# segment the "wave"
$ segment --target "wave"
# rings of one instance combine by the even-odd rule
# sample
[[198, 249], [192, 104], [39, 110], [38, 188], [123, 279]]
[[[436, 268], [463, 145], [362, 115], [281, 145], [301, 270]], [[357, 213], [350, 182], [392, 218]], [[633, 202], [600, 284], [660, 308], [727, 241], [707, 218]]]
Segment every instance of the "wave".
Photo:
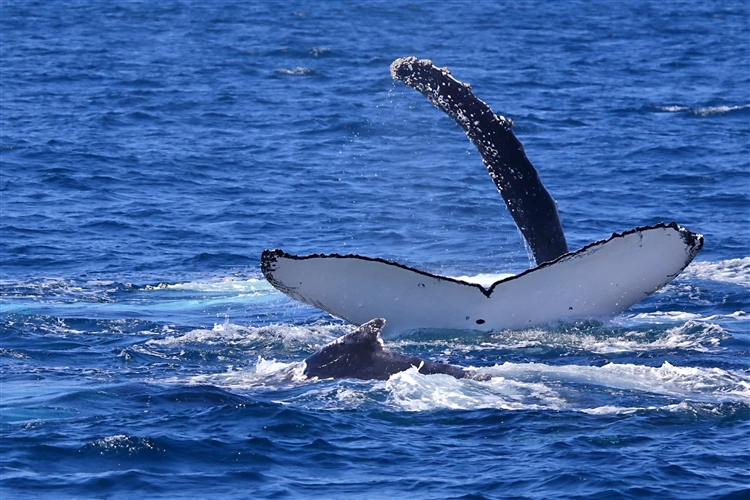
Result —
[[[721, 318], [691, 319], [673, 318], [667, 314], [660, 320], [656, 320], [653, 314], [639, 314], [629, 317], [617, 317], [602, 325], [566, 325], [555, 328], [534, 328], [523, 330], [507, 330], [479, 336], [469, 331], [459, 337], [455, 332], [445, 332], [451, 336], [427, 335], [389, 341], [388, 345], [403, 349], [418, 347], [429, 348], [442, 348], [446, 354], [479, 354], [483, 351], [534, 349], [576, 351], [604, 355], [673, 350], [701, 352], [715, 352], [721, 349], [721, 341], [732, 337], [723, 327], [708, 320]], [[730, 319], [742, 318], [747, 315], [741, 314]]]
[[26, 297], [30, 296], [41, 298], [64, 295], [73, 296], [80, 294], [102, 293], [119, 291], [133, 292], [163, 290], [215, 293], [227, 293], [249, 294], [276, 290], [264, 279], [247, 278], [245, 279], [227, 278], [203, 281], [149, 284], [143, 286], [103, 279], [80, 281], [72, 279], [50, 278], [42, 278], [31, 281], [25, 282], [13, 282], [9, 280], [0, 281], [4, 296], [19, 297]]
[[750, 288], [750, 257], [743, 257], [734, 259], [724, 260], [713, 262], [704, 261], [691, 263], [681, 274], [682, 278], [731, 283]]
[[728, 314], [712, 314], [706, 315], [681, 311], [653, 311], [655, 312], [640, 313], [630, 316], [622, 316], [613, 320], [613, 324], [626, 325], [632, 325], [655, 324], [659, 325], [667, 323], [687, 322], [703, 322], [727, 320], [744, 321], [750, 320], [750, 314], [743, 311], [738, 311]]
[[[740, 312], [725, 318], [714, 315], [704, 318], [695, 314], [676, 312], [640, 313], [629, 317], [613, 319], [608, 325], [564, 326], [556, 328], [535, 328], [523, 330], [509, 330], [482, 335], [479, 341], [476, 332], [433, 332], [386, 341], [389, 349], [429, 351], [439, 349], [442, 355], [475, 355], [484, 351], [511, 350], [535, 348], [575, 350], [598, 354], [632, 353], [665, 350], [679, 350], [701, 352], [714, 352], [720, 349], [721, 342], [731, 336], [723, 327], [711, 321], [726, 319], [743, 320], [749, 319], [750, 315]], [[312, 351], [352, 330], [354, 326], [326, 321], [306, 325], [274, 324], [256, 327], [233, 324], [228, 319], [223, 323], [215, 323], [212, 329], [200, 328], [146, 341], [147, 346], [173, 346], [193, 344], [216, 345], [228, 347], [240, 345], [259, 348], [272, 345], [289, 352]]]
[[719, 106], [695, 108], [684, 106], [675, 105], [667, 106], [655, 106], [654, 108], [656, 111], [672, 113], [685, 113], [691, 115], [703, 117], [716, 115], [735, 114], [746, 114], [750, 109], [750, 104], [745, 105], [725, 106]]
[[155, 443], [152, 439], [146, 438], [142, 438], [120, 434], [105, 437], [88, 443], [84, 446], [82, 451], [93, 450], [103, 454], [107, 452], [120, 452], [132, 455], [144, 450], [152, 450], [156, 449]]
[[[678, 367], [665, 362], [659, 367], [609, 363], [601, 367], [572, 365], [556, 366], [538, 363], [507, 363], [477, 370], [483, 374], [491, 374], [493, 378], [485, 382], [458, 380], [448, 376], [423, 375], [415, 368], [393, 375], [386, 384], [391, 402], [407, 411], [422, 411], [440, 409], [456, 409], [471, 410], [489, 408], [511, 410], [572, 410], [599, 413], [636, 411], [650, 408], [645, 406], [596, 405], [587, 407], [578, 402], [589, 389], [575, 390], [575, 385], [598, 386], [610, 392], [633, 391], [712, 404], [731, 402], [750, 404], [750, 378], [745, 374], [713, 368]], [[663, 409], [676, 405], [671, 403], [657, 407]]]
[[226, 278], [219, 281], [192, 282], [174, 283], [161, 283], [157, 285], [146, 285], [145, 290], [164, 290], [185, 291], [215, 293], [226, 293], [253, 294], [275, 290], [265, 279], [238, 279]]
[[750, 374], [717, 368], [675, 366], [665, 360], [661, 366], [655, 367], [626, 363], [622, 364], [608, 363], [602, 366], [554, 365], [539, 363], [507, 363], [479, 371], [494, 376], [511, 377], [529, 380], [543, 379], [546, 383], [555, 382], [596, 385], [614, 389], [639, 391], [675, 397], [716, 402], [734, 401], [750, 403]]
[[151, 346], [180, 346], [190, 344], [219, 345], [226, 346], [251, 345], [256, 347], [271, 344], [293, 351], [301, 349], [311, 350], [316, 349], [342, 335], [345, 328], [336, 324], [317, 324], [301, 326], [282, 324], [275, 324], [259, 327], [235, 325], [227, 321], [221, 324], [216, 323], [212, 329], [196, 329], [182, 334], [168, 335], [160, 339], [149, 339], [145, 344]]
[[256, 366], [252, 370], [232, 369], [220, 374], [200, 375], [193, 376], [190, 380], [190, 384], [203, 384], [208, 383], [223, 388], [230, 388], [234, 390], [241, 390], [254, 389], [262, 387], [272, 387], [276, 388], [292, 384], [307, 383], [307, 378], [303, 375], [304, 363], [298, 362], [285, 363], [274, 360], [267, 360], [259, 356]]
[[608, 363], [602, 366], [572, 365], [554, 365], [533, 362], [525, 363], [507, 362], [490, 367], [474, 368], [479, 373], [493, 376], [488, 380], [456, 379], [447, 375], [423, 375], [414, 367], [391, 376], [387, 381], [332, 380], [310, 381], [303, 376], [303, 362], [286, 363], [258, 357], [255, 365], [246, 369], [231, 367], [221, 373], [194, 375], [186, 379], [174, 378], [152, 382], [157, 383], [200, 385], [208, 384], [234, 392], [298, 389], [279, 402], [285, 404], [299, 403], [307, 407], [325, 407], [331, 409], [349, 409], [369, 403], [378, 405], [385, 404], [403, 411], [429, 411], [441, 409], [464, 410], [482, 409], [576, 411], [597, 414], [634, 412], [641, 410], [686, 410], [692, 405], [750, 404], [750, 373], [706, 367], [677, 366], [665, 361], [661, 366], [646, 366], [627, 363]]
[[319, 71], [310, 68], [304, 67], [296, 67], [291, 69], [285, 68], [279, 68], [274, 71], [278, 74], [286, 75], [303, 76], [315, 76], [320, 75]]
[[2, 299], [0, 303], [0, 312], [4, 313], [69, 315], [76, 314], [85, 317], [95, 314], [123, 315], [129, 317], [138, 317], [145, 313], [158, 315], [159, 311], [169, 315], [177, 311], [186, 311], [209, 307], [219, 307], [263, 303], [283, 297], [281, 293], [275, 290], [265, 279], [229, 279], [175, 283], [162, 283], [142, 286], [103, 280], [94, 280], [83, 282], [72, 280], [48, 279], [21, 284], [2, 283]]

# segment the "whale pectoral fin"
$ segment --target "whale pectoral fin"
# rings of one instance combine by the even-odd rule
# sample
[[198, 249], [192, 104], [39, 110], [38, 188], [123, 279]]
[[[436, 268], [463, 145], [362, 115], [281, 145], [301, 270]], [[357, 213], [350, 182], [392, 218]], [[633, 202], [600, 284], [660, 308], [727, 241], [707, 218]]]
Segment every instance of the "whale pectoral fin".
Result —
[[390, 67], [392, 77], [417, 90], [430, 100], [434, 105], [447, 114], [461, 127], [480, 153], [482, 159], [517, 225], [530, 247], [538, 264], [553, 260], [569, 251], [558, 215], [556, 204], [541, 182], [535, 168], [526, 156], [523, 146], [512, 132], [512, 121], [494, 113], [487, 104], [474, 96], [469, 85], [456, 80], [446, 68], [438, 68], [428, 60], [419, 60], [413, 56], [395, 60]]

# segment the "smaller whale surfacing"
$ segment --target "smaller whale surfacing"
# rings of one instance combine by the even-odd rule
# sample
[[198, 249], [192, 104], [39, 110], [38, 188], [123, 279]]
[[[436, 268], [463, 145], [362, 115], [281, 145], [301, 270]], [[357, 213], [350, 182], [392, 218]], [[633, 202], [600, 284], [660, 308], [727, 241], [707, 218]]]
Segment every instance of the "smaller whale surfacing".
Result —
[[489, 377], [476, 374], [475, 372], [445, 363], [438, 363], [385, 350], [380, 335], [386, 320], [377, 318], [362, 325], [354, 331], [328, 344], [304, 360], [304, 375], [309, 378], [353, 378], [365, 380], [387, 380], [393, 375], [415, 366], [421, 374], [448, 374], [458, 379], [469, 378], [486, 381]]

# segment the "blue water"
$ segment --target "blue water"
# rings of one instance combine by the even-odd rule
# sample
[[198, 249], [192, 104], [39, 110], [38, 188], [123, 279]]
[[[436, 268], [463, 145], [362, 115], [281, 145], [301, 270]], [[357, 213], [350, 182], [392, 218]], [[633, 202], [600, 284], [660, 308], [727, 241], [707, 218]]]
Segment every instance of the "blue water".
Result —
[[[0, 14], [0, 246], [1, 498], [401, 498], [749, 498], [750, 487], [750, 5], [747, 1], [509, 2], [127, 2], [2, 0]], [[258, 261], [264, 247], [296, 253], [361, 253], [453, 277], [517, 273], [529, 267], [530, 255], [475, 151], [458, 127], [416, 92], [389, 78], [390, 61], [410, 54], [447, 66], [498, 113], [513, 118], [517, 135], [556, 201], [571, 250], [632, 227], [672, 220], [706, 237], [704, 250], [674, 283], [612, 320], [479, 335], [468, 332], [431, 331], [389, 343], [393, 350], [470, 367], [494, 376], [490, 381], [467, 381], [406, 371], [386, 381], [301, 381], [298, 361], [352, 326], [287, 298], [262, 279]]]

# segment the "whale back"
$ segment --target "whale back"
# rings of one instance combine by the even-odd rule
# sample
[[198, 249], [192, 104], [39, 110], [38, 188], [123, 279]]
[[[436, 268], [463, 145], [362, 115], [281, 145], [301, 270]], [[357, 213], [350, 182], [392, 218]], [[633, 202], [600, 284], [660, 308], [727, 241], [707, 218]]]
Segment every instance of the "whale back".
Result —
[[369, 373], [375, 370], [374, 365], [377, 361], [377, 355], [383, 352], [383, 347], [380, 332], [385, 322], [383, 318], [376, 318], [362, 325], [354, 331], [328, 344], [312, 355], [305, 359], [305, 366], [304, 373], [307, 377], [328, 378], [355, 378], [370, 379], [383, 377], [374, 377]]

